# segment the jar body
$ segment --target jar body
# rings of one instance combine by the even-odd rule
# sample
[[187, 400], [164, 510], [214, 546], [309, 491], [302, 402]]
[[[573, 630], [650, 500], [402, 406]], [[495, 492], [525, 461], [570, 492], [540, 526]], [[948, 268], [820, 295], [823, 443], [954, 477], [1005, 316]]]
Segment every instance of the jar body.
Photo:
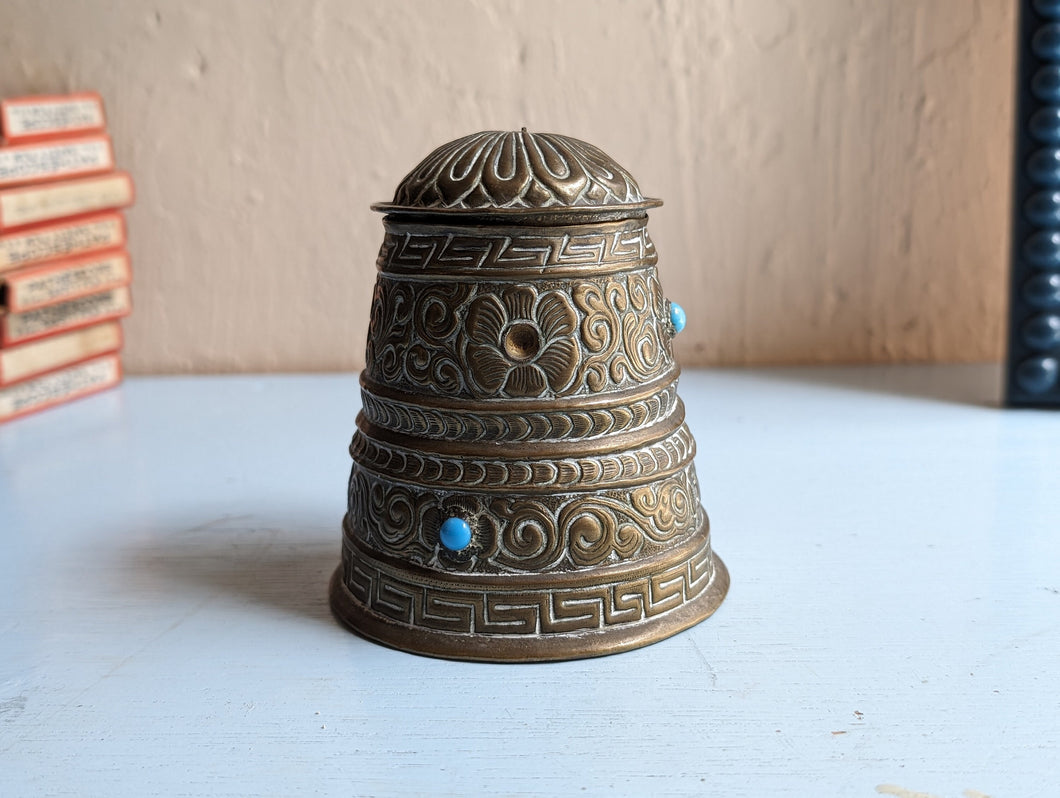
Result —
[[676, 389], [679, 371], [673, 357], [671, 312], [659, 283], [656, 254], [642, 214], [631, 218], [576, 224], [459, 224], [447, 219], [386, 217], [362, 383], [362, 410], [350, 449], [353, 460], [343, 538], [343, 562], [332, 583], [332, 601], [339, 618], [366, 636], [400, 648], [443, 657], [506, 661], [564, 659], [610, 653], [653, 642], [703, 619], [719, 605], [729, 584], [723, 563], [713, 555], [693, 463], [695, 448]]

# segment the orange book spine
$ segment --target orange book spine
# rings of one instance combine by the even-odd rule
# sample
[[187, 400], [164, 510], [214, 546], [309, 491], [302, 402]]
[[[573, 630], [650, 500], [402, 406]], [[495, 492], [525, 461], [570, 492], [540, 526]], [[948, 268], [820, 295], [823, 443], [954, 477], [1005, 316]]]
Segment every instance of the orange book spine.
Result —
[[127, 232], [124, 216], [121, 212], [107, 212], [87, 217], [37, 225], [0, 236], [0, 274], [9, 270], [90, 252], [125, 246], [127, 239]]
[[6, 347], [18, 343], [24, 343], [57, 333], [81, 328], [105, 321], [125, 317], [132, 311], [131, 297], [128, 287], [121, 287], [64, 302], [48, 305], [22, 313], [8, 313], [0, 318], [0, 346]]
[[0, 188], [79, 177], [111, 171], [115, 167], [111, 139], [104, 134], [85, 137], [0, 147]]
[[119, 357], [112, 354], [91, 360], [30, 380], [0, 390], [0, 422], [9, 421], [75, 399], [87, 396], [117, 385], [122, 380], [122, 369]]
[[129, 254], [123, 250], [110, 250], [103, 252], [29, 267], [8, 273], [0, 286], [0, 303], [9, 313], [21, 313], [48, 305], [80, 298], [92, 294], [126, 285], [132, 281]]
[[87, 178], [0, 190], [0, 230], [19, 228], [68, 217], [78, 217], [98, 211], [122, 208], [132, 204], [135, 197], [131, 177], [125, 172], [120, 171], [109, 174]]
[[102, 99], [97, 92], [81, 92], [67, 95], [48, 95], [21, 97], [0, 101], [0, 128], [6, 141], [10, 143], [33, 141], [58, 136], [65, 136], [99, 132], [105, 130], [106, 122]]
[[125, 343], [120, 321], [110, 321], [77, 330], [50, 336], [29, 343], [7, 348], [0, 348], [0, 387], [4, 387], [42, 376], [103, 355], [118, 352]]

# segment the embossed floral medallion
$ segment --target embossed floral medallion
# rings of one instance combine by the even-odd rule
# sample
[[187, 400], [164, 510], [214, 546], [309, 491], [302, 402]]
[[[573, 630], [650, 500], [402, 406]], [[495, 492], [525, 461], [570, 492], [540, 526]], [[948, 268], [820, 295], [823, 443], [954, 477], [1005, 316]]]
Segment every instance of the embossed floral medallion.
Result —
[[341, 564], [332, 581], [331, 600], [336, 616], [356, 631], [389, 646], [441, 657], [512, 662], [575, 658], [613, 653], [657, 641], [704, 619], [718, 608], [729, 585], [725, 565], [714, 555], [693, 462], [695, 448], [678, 395], [672, 338], [686, 323], [685, 311], [662, 294], [645, 212], [661, 203], [643, 197], [630, 174], [596, 147], [565, 136], [521, 132], [478, 133], [442, 146], [402, 180], [393, 202], [373, 206], [386, 214], [362, 382], [362, 410], [350, 449], [352, 460]]
[[467, 338], [465, 360], [469, 374], [479, 389], [486, 394], [525, 398], [542, 396], [549, 390], [554, 396], [567, 388], [575, 377], [579, 363], [579, 351], [575, 340], [578, 318], [566, 294], [553, 290], [539, 293], [529, 286], [514, 285], [497, 294], [480, 295], [469, 305], [466, 321]]

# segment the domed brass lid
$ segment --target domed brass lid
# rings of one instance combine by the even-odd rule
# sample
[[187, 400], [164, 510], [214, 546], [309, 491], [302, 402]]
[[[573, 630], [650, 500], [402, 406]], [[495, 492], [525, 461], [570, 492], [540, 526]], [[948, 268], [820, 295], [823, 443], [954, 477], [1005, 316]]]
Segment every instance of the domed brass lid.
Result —
[[509, 220], [517, 216], [521, 223], [552, 223], [604, 221], [642, 216], [647, 209], [661, 205], [661, 200], [644, 197], [631, 174], [596, 146], [564, 135], [528, 132], [525, 128], [518, 132], [486, 131], [459, 138], [434, 150], [400, 182], [392, 202], [372, 205], [373, 210], [398, 215], [462, 217], [468, 220]]

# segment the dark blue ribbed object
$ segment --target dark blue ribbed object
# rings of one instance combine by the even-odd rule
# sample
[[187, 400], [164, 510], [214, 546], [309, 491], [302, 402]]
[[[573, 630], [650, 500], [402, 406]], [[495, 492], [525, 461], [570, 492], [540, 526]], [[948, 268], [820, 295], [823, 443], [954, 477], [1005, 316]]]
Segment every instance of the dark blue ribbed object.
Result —
[[1012, 219], [1011, 278], [1005, 401], [1011, 406], [1060, 407], [1060, 0], [1021, 0], [1018, 30], [1018, 61]]

